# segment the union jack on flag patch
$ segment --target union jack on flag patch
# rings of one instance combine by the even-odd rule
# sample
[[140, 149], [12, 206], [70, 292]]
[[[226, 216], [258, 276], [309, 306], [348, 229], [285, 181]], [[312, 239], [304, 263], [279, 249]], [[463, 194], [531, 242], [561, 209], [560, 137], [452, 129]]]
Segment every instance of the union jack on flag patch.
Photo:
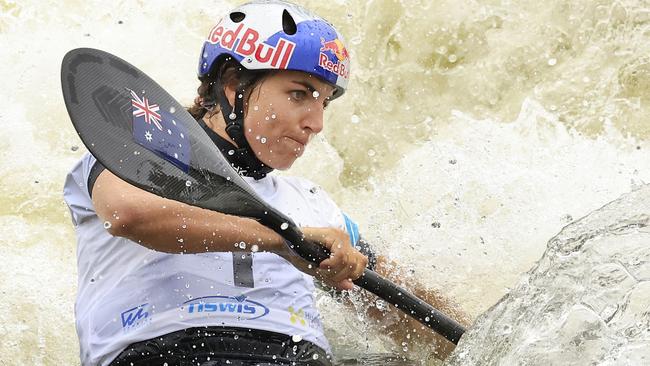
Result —
[[140, 145], [180, 168], [185, 172], [188, 172], [191, 158], [190, 142], [187, 130], [183, 123], [176, 120], [173, 112], [175, 108], [170, 108], [170, 112], [161, 109], [159, 105], [151, 102], [148, 98], [139, 96], [132, 90], [129, 89], [131, 96], [133, 131], [133, 138]]
[[161, 117], [159, 113], [156, 113], [160, 110], [158, 104], [154, 104], [150, 105], [148, 98], [144, 97], [140, 98], [132, 89], [130, 91], [132, 98], [133, 116], [137, 117], [144, 116], [145, 122], [149, 123], [154, 123], [159, 130], [162, 131], [162, 126], [160, 125]]

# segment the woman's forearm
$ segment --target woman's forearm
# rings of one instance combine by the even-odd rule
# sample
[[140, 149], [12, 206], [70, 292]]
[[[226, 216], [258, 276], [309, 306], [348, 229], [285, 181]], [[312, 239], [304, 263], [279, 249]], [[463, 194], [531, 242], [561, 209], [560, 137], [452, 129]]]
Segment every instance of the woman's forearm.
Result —
[[194, 253], [224, 251], [248, 251], [252, 250], [280, 252], [286, 250], [282, 237], [253, 219], [234, 216], [192, 206], [157, 196], [126, 183], [107, 171], [103, 171], [97, 179], [93, 189], [93, 202], [98, 216], [105, 222], [105, 226], [112, 235], [125, 237], [146, 247], [154, 250], [171, 253]]

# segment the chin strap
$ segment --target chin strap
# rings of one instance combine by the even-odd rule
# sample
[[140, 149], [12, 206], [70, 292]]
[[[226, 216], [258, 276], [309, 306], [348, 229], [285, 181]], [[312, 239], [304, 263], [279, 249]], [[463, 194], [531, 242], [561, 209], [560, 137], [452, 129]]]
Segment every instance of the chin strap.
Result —
[[233, 146], [233, 151], [226, 152], [226, 157], [241, 175], [253, 177], [256, 181], [263, 178], [274, 169], [263, 163], [256, 157], [245, 136], [244, 125], [244, 110], [243, 106], [244, 102], [244, 91], [241, 87], [236, 91], [234, 108], [230, 105], [226, 97], [220, 82], [214, 84], [214, 95], [218, 96], [217, 100], [220, 104], [221, 113], [226, 123], [226, 131], [229, 137], [235, 142], [237, 146]]

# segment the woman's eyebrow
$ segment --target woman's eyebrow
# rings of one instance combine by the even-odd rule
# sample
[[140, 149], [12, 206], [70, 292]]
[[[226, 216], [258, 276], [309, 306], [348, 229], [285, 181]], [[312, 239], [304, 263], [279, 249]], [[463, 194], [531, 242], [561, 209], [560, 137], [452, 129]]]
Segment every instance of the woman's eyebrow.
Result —
[[316, 88], [308, 82], [302, 81], [293, 80], [292, 82], [300, 85], [304, 87], [310, 91], [311, 92], [317, 91], [316, 90]]
[[[316, 91], [316, 89], [313, 85], [308, 82], [300, 80], [292, 80], [293, 83], [298, 84], [306, 88], [309, 92], [313, 92], [312, 93]], [[334, 90], [332, 90], [332, 95], [334, 92]]]

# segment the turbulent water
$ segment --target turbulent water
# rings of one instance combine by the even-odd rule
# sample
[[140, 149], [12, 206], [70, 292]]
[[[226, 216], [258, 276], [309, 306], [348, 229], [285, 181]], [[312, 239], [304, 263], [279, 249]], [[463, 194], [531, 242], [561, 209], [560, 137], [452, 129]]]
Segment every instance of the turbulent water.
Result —
[[[383, 253], [410, 270], [410, 279], [452, 296], [477, 322], [450, 360], [453, 365], [643, 364], [650, 354], [648, 343], [647, 227], [650, 173], [650, 41], [650, 3], [646, 1], [551, 0], [547, 1], [454, 1], [379, 0], [373, 1], [299, 1], [336, 24], [347, 38], [353, 66], [350, 90], [328, 108], [325, 131], [289, 173], [308, 177], [323, 186], [347, 212], [359, 222], [365, 236]], [[68, 119], [60, 92], [59, 69], [64, 52], [77, 47], [93, 47], [115, 53], [145, 71], [181, 102], [191, 103], [196, 89], [195, 68], [202, 41], [221, 14], [232, 6], [230, 2], [128, 1], [0, 1], [0, 77], [2, 81], [0, 117], [0, 224], [4, 232], [0, 240], [0, 365], [74, 365], [79, 363], [73, 312], [76, 283], [75, 237], [61, 194], [64, 175], [84, 150]], [[380, 356], [363, 357], [361, 353], [399, 355], [404, 347], [368, 324], [369, 320], [322, 294], [318, 298], [328, 335], [339, 358], [391, 364]], [[432, 350], [421, 346], [393, 364], [428, 364]]]
[[494, 364], [511, 365], [548, 365], [561, 363], [567, 365], [644, 365], [650, 362], [650, 239], [650, 185], [646, 185], [567, 226], [549, 242], [548, 249], [533, 270], [526, 274], [509, 294], [476, 321], [471, 331], [463, 337], [462, 344], [448, 362], [449, 366]]

